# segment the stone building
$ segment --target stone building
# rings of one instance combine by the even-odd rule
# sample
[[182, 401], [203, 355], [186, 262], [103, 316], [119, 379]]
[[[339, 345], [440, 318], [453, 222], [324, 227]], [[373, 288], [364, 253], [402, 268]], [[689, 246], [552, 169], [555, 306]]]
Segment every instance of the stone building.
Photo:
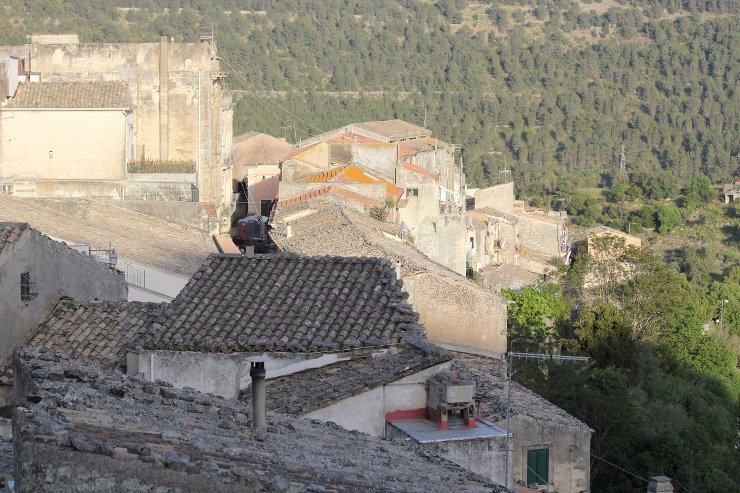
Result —
[[382, 439], [350, 432], [334, 425], [268, 413], [265, 430], [249, 427], [255, 420], [248, 405], [187, 389], [177, 389], [163, 382], [148, 382], [89, 364], [70, 361], [54, 352], [24, 348], [13, 361], [16, 378], [16, 409], [14, 413], [14, 462], [16, 491], [94, 490], [100, 492], [180, 491], [328, 491], [347, 492], [379, 490], [393, 492], [428, 492], [450, 484], [459, 492], [498, 492], [502, 488], [428, 451], [422, 452], [412, 445], [401, 446]]
[[[623, 232], [606, 226], [601, 225], [586, 232], [587, 240], [587, 249], [589, 254], [601, 259], [611, 258], [615, 258], [622, 254], [626, 248], [640, 248], [642, 244], [641, 238]], [[601, 241], [601, 248], [595, 247], [595, 242], [598, 243], [600, 238], [607, 238], [612, 240]]]
[[[535, 486], [539, 489], [564, 493], [581, 493], [590, 489], [590, 441], [593, 431], [585, 424], [533, 392], [514, 382], [511, 385], [511, 420], [510, 431], [513, 436], [511, 440], [512, 460], [511, 474], [515, 483]], [[507, 430], [507, 374], [506, 364], [500, 360], [474, 355], [457, 353], [452, 364], [452, 370], [464, 372], [472, 376], [476, 383], [476, 399], [480, 404], [480, 416]]]
[[386, 120], [351, 124], [300, 142], [297, 148], [283, 158], [282, 167], [282, 181], [295, 181], [348, 164], [355, 164], [378, 173], [405, 192], [396, 205], [396, 213], [393, 219], [405, 224], [412, 235], [416, 235], [420, 222], [430, 216], [437, 216], [444, 210], [461, 209], [464, 205], [465, 182], [461, 164], [456, 163], [455, 155], [456, 147], [433, 137], [431, 131], [401, 120]]
[[[76, 36], [52, 37], [34, 36], [28, 45], [0, 47], [0, 51], [27, 60], [26, 71], [42, 82], [124, 82], [128, 87], [132, 113], [129, 121], [132, 137], [133, 151], [120, 156], [123, 166], [135, 161], [149, 173], [162, 175], [173, 171], [191, 175], [198, 192], [196, 198], [202, 202], [212, 202], [223, 211], [227, 209], [231, 198], [232, 109], [230, 99], [224, 92], [222, 83], [224, 75], [220, 68], [215, 41], [207, 40], [196, 43], [171, 43], [165, 36], [157, 43], [78, 43]], [[65, 190], [51, 189], [48, 194], [65, 196]], [[15, 177], [3, 175], [0, 179], [12, 182]], [[85, 155], [85, 146], [77, 148], [77, 154]], [[31, 143], [35, 135], [26, 135], [25, 139]]]
[[[133, 157], [134, 147], [131, 104], [127, 84], [121, 81], [74, 82], [61, 82], [21, 83], [14, 96], [0, 110], [0, 172], [2, 178], [13, 182], [13, 192], [17, 195], [37, 195], [36, 184], [38, 180], [80, 180], [89, 181], [124, 180], [127, 174], [126, 165]], [[67, 194], [75, 194], [68, 189]]]
[[289, 143], [284, 139], [257, 132], [250, 132], [234, 137], [233, 149], [233, 162], [232, 175], [234, 182], [234, 192], [239, 194], [238, 201], [235, 212], [236, 219], [253, 214], [269, 215], [271, 208], [278, 197], [280, 178], [280, 168], [279, 164], [283, 157], [293, 149], [293, 145]]
[[320, 197], [289, 205], [278, 207], [271, 235], [281, 252], [308, 255], [368, 256], [386, 258], [397, 266], [398, 275], [403, 281], [403, 289], [409, 293], [409, 301], [417, 312], [430, 340], [451, 348], [463, 348], [501, 356], [506, 350], [506, 304], [503, 298], [433, 261], [403, 238], [404, 232], [398, 224], [385, 223], [353, 210], [324, 200]]
[[[42, 234], [23, 223], [0, 222], [0, 321], [0, 333], [3, 343], [0, 353], [0, 363], [8, 361], [15, 346], [23, 344], [33, 327], [63, 298], [73, 298], [92, 301], [104, 300], [125, 301], [128, 292], [123, 276], [106, 264], [96, 262], [93, 258], [78, 252]], [[8, 388], [0, 389], [0, 397], [4, 402], [8, 397]]]

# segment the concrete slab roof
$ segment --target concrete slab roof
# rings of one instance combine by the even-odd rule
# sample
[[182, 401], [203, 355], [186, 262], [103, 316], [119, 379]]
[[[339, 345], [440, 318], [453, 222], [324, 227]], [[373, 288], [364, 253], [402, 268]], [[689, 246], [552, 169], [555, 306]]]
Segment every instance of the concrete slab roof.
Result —
[[448, 424], [448, 429], [440, 430], [437, 424], [427, 419], [418, 418], [416, 419], [401, 419], [391, 421], [391, 424], [399, 429], [420, 443], [427, 443], [457, 441], [487, 439], [502, 437], [506, 437], [506, 431], [493, 424], [481, 419], [476, 420], [476, 427], [467, 427], [461, 418], [450, 417]]

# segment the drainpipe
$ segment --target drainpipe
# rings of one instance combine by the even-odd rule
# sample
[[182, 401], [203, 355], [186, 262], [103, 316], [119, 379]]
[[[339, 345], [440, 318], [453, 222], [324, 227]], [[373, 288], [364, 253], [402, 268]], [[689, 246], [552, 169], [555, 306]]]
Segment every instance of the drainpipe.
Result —
[[166, 36], [160, 37], [159, 68], [159, 87], [160, 91], [159, 96], [159, 157], [160, 161], [164, 161], [168, 159], [168, 97], [169, 71], [169, 53], [168, 40]]
[[260, 429], [266, 428], [266, 416], [265, 393], [265, 382], [266, 372], [264, 362], [251, 362], [250, 374], [252, 387], [253, 424], [253, 428]]

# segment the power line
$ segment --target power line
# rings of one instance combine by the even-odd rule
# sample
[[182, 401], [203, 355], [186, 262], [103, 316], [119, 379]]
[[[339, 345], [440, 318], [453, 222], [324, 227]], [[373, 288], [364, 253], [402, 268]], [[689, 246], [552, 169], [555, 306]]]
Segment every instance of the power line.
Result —
[[646, 483], [650, 483], [650, 480], [635, 474], [609, 461], [597, 456], [591, 452], [591, 456], [617, 469]]
[[[268, 95], [265, 97], [276, 106], [286, 113], [291, 116], [295, 119], [307, 125], [317, 131], [321, 133], [321, 129], [306, 120], [301, 118], [282, 106], [275, 101]], [[238, 72], [227, 60], [223, 59], [223, 62], [229, 67], [233, 74], [242, 80], [246, 85], [251, 86], [255, 91], [257, 88]], [[311, 135], [308, 132], [307, 135]]]
[[268, 125], [262, 118], [259, 114], [259, 113], [254, 110], [246, 100], [243, 96], [240, 100], [244, 102], [244, 103], [266, 129], [272, 133], [274, 133], [272, 126]]

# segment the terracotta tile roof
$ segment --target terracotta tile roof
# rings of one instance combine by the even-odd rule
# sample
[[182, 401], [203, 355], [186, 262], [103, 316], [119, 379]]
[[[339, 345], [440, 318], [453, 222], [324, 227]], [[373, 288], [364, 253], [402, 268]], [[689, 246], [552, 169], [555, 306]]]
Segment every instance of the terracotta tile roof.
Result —
[[[321, 199], [313, 199], [300, 208], [295, 205], [278, 208], [270, 236], [283, 252], [307, 255], [371, 256], [389, 259], [392, 263], [401, 262], [403, 275], [425, 271], [437, 273], [467, 283], [472, 282], [430, 259], [424, 254], [411, 245], [402, 241], [402, 234], [400, 225], [378, 221], [366, 215], [347, 209], [335, 204], [321, 202]], [[291, 221], [292, 233], [291, 237], [287, 239], [285, 218], [290, 219], [294, 213], [313, 208], [315, 212]]]
[[29, 227], [27, 223], [0, 222], [0, 253], [6, 245], [14, 243], [22, 234]]
[[328, 194], [332, 194], [351, 201], [366, 207], [382, 207], [385, 203], [371, 198], [365, 195], [352, 191], [337, 185], [332, 184], [306, 193], [298, 196], [283, 200], [278, 203], [279, 206], [285, 206], [313, 199]]
[[[426, 342], [423, 346], [414, 346], [403, 344], [382, 354], [344, 361], [267, 381], [267, 405], [268, 409], [285, 414], [300, 416], [400, 379], [452, 359], [450, 354]], [[243, 401], [251, 402], [251, 387], [243, 391]]]
[[490, 265], [483, 268], [480, 272], [483, 284], [497, 291], [504, 289], [520, 289], [526, 286], [533, 285], [542, 279], [540, 275], [527, 271], [520, 267], [510, 264], [503, 264], [501, 265]]
[[332, 181], [342, 183], [382, 183], [386, 185], [386, 197], [396, 202], [402, 195], [404, 190], [395, 185], [385, 177], [373, 170], [368, 169], [361, 165], [353, 163], [340, 166], [331, 170], [322, 172], [304, 179], [300, 181], [308, 183], [315, 183], [328, 182]]
[[[508, 381], [506, 377], [507, 370], [506, 363], [499, 359], [462, 353], [455, 353], [455, 358], [452, 365], [453, 370], [462, 371], [472, 376], [476, 383], [475, 399], [480, 402], [480, 414], [482, 418], [495, 422], [499, 422], [506, 419]], [[513, 382], [511, 386], [511, 416], [524, 415], [539, 421], [561, 427], [592, 431], [587, 425], [537, 394], [517, 383]]]
[[286, 352], [330, 352], [363, 347], [397, 345], [406, 335], [422, 333], [423, 328], [417, 324], [418, 315], [405, 301], [408, 296], [402, 289], [388, 260], [375, 258], [242, 256], [212, 255], [169, 306], [164, 314], [138, 342], [143, 348], [221, 352], [273, 351]]
[[20, 84], [14, 97], [8, 101], [7, 108], [44, 108], [67, 109], [100, 108], [129, 108], [130, 104], [127, 84], [122, 81], [89, 82], [74, 81], [72, 82], [48, 82], [26, 83]]
[[150, 491], [165, 483], [184, 492], [215, 491], [227, 493], [250, 491], [298, 491], [367, 492], [372, 491], [422, 493], [439, 490], [441, 485], [454, 485], [454, 490], [463, 493], [504, 491], [500, 487], [414, 444], [405, 445], [343, 429], [334, 424], [296, 418], [268, 412], [266, 430], [251, 429], [251, 406], [186, 389], [176, 389], [87, 365], [62, 360], [52, 353], [23, 348], [15, 361], [25, 385], [18, 394], [16, 450], [24, 450], [23, 465], [15, 479], [30, 491], [43, 489], [39, 482], [51, 481], [57, 490], [64, 491], [89, 482], [90, 473], [103, 485], [115, 485], [124, 479], [130, 490]]
[[379, 140], [369, 137], [352, 132], [345, 132], [326, 139], [326, 142], [330, 144], [347, 144], [351, 143], [368, 144], [386, 144]]
[[439, 174], [433, 174], [421, 167], [404, 161], [403, 165], [404, 169], [408, 170], [415, 173], [435, 180], [439, 179]]
[[352, 124], [353, 127], [365, 130], [385, 137], [390, 143], [398, 140], [428, 137], [431, 135], [431, 131], [422, 127], [417, 126], [402, 120], [394, 119], [395, 120], [373, 121], [357, 123]]
[[[26, 346], [50, 349], [77, 361], [94, 363], [107, 368], [117, 367], [124, 362], [126, 345], [132, 340], [141, 335], [150, 324], [163, 311], [163, 305], [155, 303], [121, 302], [82, 303], [62, 299], [54, 308], [49, 316], [41, 322], [29, 337]], [[7, 361], [0, 377], [0, 383], [7, 384], [12, 383], [12, 372]]]
[[7, 195], [0, 195], [0, 220], [29, 222], [35, 229], [53, 237], [73, 243], [82, 243], [98, 247], [112, 244], [120, 258], [141, 265], [151, 267], [170, 273], [189, 276], [198, 269], [209, 254], [216, 251], [213, 241], [203, 232], [122, 208], [117, 206], [90, 199], [65, 200], [59, 201], [71, 207], [65, 208], [54, 207], [56, 200], [49, 201], [17, 198]]

